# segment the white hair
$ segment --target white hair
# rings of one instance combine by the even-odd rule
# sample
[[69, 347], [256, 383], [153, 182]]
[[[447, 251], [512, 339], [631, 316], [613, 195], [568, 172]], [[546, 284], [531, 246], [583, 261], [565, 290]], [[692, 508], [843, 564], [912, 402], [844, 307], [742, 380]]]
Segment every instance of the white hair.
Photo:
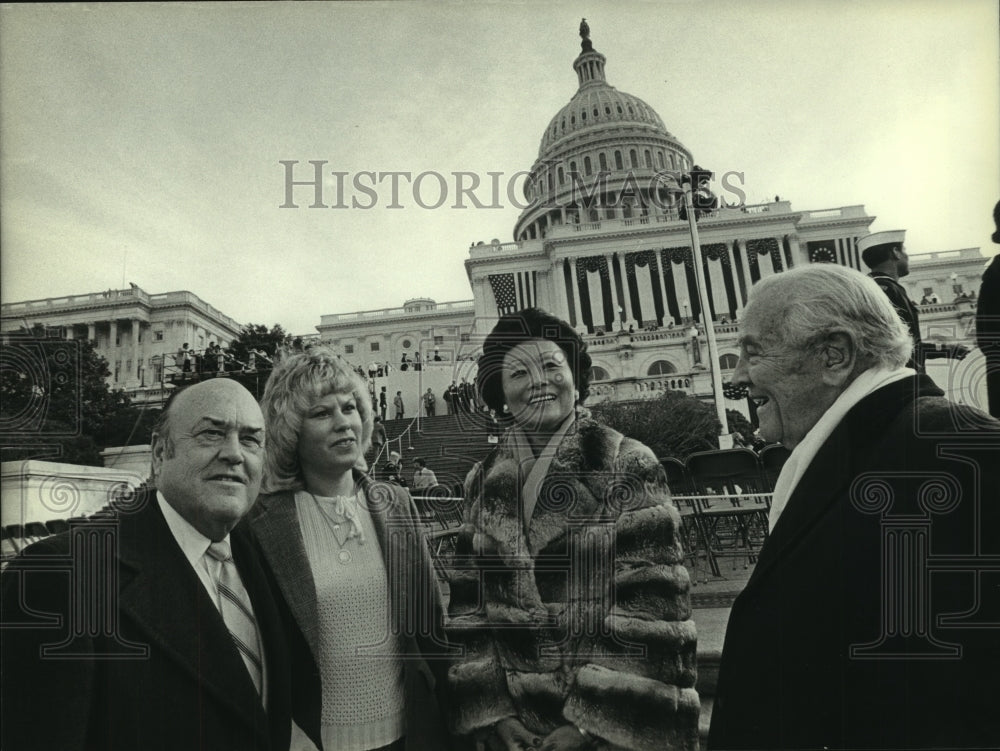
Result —
[[845, 331], [852, 337], [860, 363], [869, 367], [878, 366], [890, 369], [902, 367], [910, 358], [914, 342], [906, 326], [885, 294], [875, 281], [859, 271], [834, 264], [821, 263], [797, 268], [764, 278], [753, 287], [743, 318], [752, 313], [765, 296], [779, 302], [780, 313], [770, 319], [765, 334], [781, 342], [784, 346], [805, 352], [820, 344], [833, 331]]

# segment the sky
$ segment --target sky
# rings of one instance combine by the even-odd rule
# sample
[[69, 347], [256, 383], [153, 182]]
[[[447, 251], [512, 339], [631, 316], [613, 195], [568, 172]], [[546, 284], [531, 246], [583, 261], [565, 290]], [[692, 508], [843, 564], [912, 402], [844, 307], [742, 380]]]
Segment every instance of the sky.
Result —
[[[992, 209], [1000, 195], [1000, 38], [996, 0], [781, 0], [750, 2], [412, 2], [3, 5], [0, 11], [0, 299], [7, 302], [100, 291], [136, 284], [151, 294], [187, 289], [242, 323], [280, 324], [295, 334], [314, 332], [321, 315], [399, 306], [410, 297], [430, 297], [440, 302], [472, 299], [464, 263], [471, 242], [510, 241], [524, 198], [515, 190], [536, 158], [544, 128], [578, 88], [572, 62], [580, 51], [579, 20], [586, 15], [595, 49], [605, 55], [608, 83], [649, 103], [699, 163], [717, 173], [741, 172], [748, 203], [787, 199], [797, 211], [862, 204], [875, 219], [872, 231], [906, 228], [910, 254], [975, 247], [992, 256]], [[312, 180], [315, 161], [324, 161], [323, 203], [346, 208], [313, 208], [313, 186], [292, 186], [295, 208], [285, 207], [287, 161], [294, 180]], [[426, 174], [417, 184], [401, 177], [395, 203], [389, 176], [368, 193], [352, 186], [374, 184], [364, 172]], [[472, 172], [482, 181], [475, 198], [458, 200], [455, 172]], [[494, 199], [488, 172], [502, 173]], [[344, 173], [342, 194], [332, 173]]]

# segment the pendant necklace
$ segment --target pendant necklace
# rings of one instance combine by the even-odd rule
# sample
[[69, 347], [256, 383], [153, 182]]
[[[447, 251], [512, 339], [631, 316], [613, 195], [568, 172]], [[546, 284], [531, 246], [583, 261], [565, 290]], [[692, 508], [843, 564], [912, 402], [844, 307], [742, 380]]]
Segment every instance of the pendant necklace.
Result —
[[[337, 552], [337, 560], [342, 565], [349, 565], [353, 560], [353, 553], [344, 546], [353, 538], [357, 538], [358, 544], [361, 545], [365, 543], [364, 535], [357, 517], [356, 500], [356, 495], [348, 496], [333, 496], [334, 508], [332, 514], [326, 510], [314, 493], [307, 491], [313, 499], [317, 507], [333, 533], [334, 537], [341, 549]], [[345, 525], [347, 526], [346, 534], [342, 531]]]

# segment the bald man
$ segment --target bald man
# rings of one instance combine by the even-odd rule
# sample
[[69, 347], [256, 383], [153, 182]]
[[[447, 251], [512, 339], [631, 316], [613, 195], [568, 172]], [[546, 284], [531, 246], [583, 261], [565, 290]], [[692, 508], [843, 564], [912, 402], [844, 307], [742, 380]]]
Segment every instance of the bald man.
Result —
[[157, 488], [140, 491], [131, 502], [27, 548], [3, 573], [3, 749], [288, 749], [293, 715], [309, 734], [318, 736], [318, 678], [309, 651], [260, 564], [255, 542], [240, 521], [257, 499], [261, 481], [265, 435], [262, 414], [252, 395], [236, 382], [221, 379], [199, 383], [180, 392], [165, 409], [152, 435], [152, 469]]

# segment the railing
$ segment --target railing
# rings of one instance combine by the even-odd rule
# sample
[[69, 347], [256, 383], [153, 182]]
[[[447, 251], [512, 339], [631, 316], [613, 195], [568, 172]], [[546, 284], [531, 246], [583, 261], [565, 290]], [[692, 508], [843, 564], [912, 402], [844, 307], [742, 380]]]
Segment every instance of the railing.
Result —
[[345, 322], [367, 320], [375, 320], [383, 318], [409, 316], [423, 314], [438, 314], [442, 312], [474, 312], [474, 300], [469, 300], [427, 304], [411, 307], [399, 307], [347, 313], [321, 315], [320, 327]]
[[658, 376], [650, 376], [598, 382], [592, 382], [589, 387], [590, 393], [589, 403], [598, 403], [604, 401], [633, 401], [659, 398], [665, 391], [675, 391], [692, 394], [711, 391], [711, 382], [710, 377], [706, 371], [667, 374]]
[[156, 307], [164, 307], [170, 305], [188, 305], [208, 314], [213, 317], [225, 323], [237, 332], [243, 327], [240, 323], [223, 313], [213, 306], [205, 302], [192, 293], [185, 291], [177, 291], [148, 296], [149, 303]]
[[818, 221], [842, 218], [854, 218], [865, 217], [866, 215], [863, 205], [853, 205], [832, 209], [808, 211], [800, 212], [801, 216], [800, 222]]
[[201, 311], [230, 327], [235, 334], [242, 328], [241, 324], [188, 291], [180, 291], [150, 295], [140, 288], [135, 288], [118, 290], [110, 289], [104, 292], [75, 295], [12, 303], [4, 303], [0, 309], [4, 318], [22, 316], [29, 313], [87, 306], [100, 307], [117, 304], [141, 303], [154, 308], [160, 308], [172, 305], [186, 305]]
[[24, 311], [30, 311], [45, 310], [63, 307], [75, 307], [88, 304], [105, 305], [112, 301], [137, 301], [146, 302], [150, 301], [150, 296], [138, 287], [132, 289], [116, 290], [110, 289], [105, 292], [66, 296], [3, 304], [2, 308], [4, 316]]

